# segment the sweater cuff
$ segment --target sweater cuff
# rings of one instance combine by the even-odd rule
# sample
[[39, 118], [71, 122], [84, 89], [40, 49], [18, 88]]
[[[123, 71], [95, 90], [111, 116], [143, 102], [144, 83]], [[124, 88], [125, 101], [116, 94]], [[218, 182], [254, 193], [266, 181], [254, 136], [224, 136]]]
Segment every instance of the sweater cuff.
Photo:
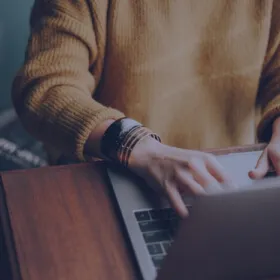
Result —
[[272, 126], [275, 119], [280, 116], [280, 95], [278, 95], [271, 101], [270, 101], [264, 110], [262, 117], [257, 128], [257, 137], [260, 143], [261, 142], [269, 142], [271, 138], [272, 134]]
[[76, 141], [76, 152], [75, 156], [80, 160], [82, 161], [86, 161], [86, 157], [84, 154], [84, 147], [87, 140], [91, 132], [94, 130], [95, 126], [109, 119], [111, 119], [116, 120], [124, 117], [124, 114], [112, 108], [104, 108], [98, 112], [93, 115], [89, 112], [83, 112], [83, 116], [80, 118], [84, 120], [84, 121], [83, 125], [78, 133]]

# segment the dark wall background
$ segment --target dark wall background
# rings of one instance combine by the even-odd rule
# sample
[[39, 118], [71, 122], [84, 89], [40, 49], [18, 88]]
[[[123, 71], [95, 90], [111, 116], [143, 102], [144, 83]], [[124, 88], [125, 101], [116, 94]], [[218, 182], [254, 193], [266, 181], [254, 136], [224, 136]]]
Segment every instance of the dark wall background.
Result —
[[0, 110], [1, 110], [11, 107], [10, 94], [12, 81], [15, 74], [23, 60], [25, 47], [28, 39], [29, 31], [29, 16], [34, 0], [0, 0], [0, 64]]
[[25, 169], [42, 166], [46, 164], [46, 156], [42, 147], [42, 144], [38, 142], [25, 131], [15, 113], [12, 107], [11, 96], [11, 87], [15, 75], [22, 63], [29, 35], [29, 19], [31, 10], [34, 0], [0, 0], [0, 171], [15, 169]]
[[[29, 17], [32, 5], [34, 0], [0, 0], [0, 172], [15, 169], [24, 169], [33, 168], [46, 165], [46, 156], [41, 144], [34, 139], [24, 130], [13, 109], [10, 96], [12, 80], [23, 61], [25, 49], [29, 34]], [[0, 227], [0, 279], [10, 280], [9, 265], [7, 255], [6, 256], [3, 234]]]

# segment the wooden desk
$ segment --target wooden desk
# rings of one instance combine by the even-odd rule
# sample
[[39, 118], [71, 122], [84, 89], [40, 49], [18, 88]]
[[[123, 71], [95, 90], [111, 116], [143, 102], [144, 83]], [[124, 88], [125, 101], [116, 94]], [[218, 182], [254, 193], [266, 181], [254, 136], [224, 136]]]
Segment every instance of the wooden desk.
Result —
[[[49, 167], [24, 171], [18, 171], [6, 172], [1, 175], [2, 181], [0, 196], [0, 204], [1, 224], [4, 229], [11, 267], [12, 279], [31, 280], [73, 280], [112, 279], [130, 280], [136, 278], [137, 271], [131, 260], [131, 256], [127, 248], [116, 213], [115, 209], [111, 203], [104, 170], [104, 166], [101, 162], [94, 164], [85, 164], [57, 167]], [[258, 145], [240, 148], [217, 150], [210, 151], [219, 154], [226, 154], [230, 152], [256, 150], [262, 149], [265, 145]]]
[[1, 223], [4, 230], [11, 265], [12, 279], [31, 280], [73, 280], [112, 279], [136, 279], [130, 256], [120, 228], [114, 208], [110, 202], [104, 171], [103, 164], [99, 163], [34, 169], [26, 171], [13, 171], [2, 174], [1, 207]]

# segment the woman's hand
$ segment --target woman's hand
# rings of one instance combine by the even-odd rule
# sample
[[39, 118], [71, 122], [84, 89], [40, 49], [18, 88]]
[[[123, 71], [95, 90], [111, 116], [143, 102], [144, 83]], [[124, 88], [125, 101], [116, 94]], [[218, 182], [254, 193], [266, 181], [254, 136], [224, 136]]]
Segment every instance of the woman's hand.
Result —
[[279, 117], [274, 121], [272, 129], [272, 136], [270, 141], [266, 148], [265, 148], [258, 161], [255, 169], [249, 172], [249, 176], [253, 179], [261, 179], [267, 174], [271, 167], [274, 169], [277, 175], [280, 175], [280, 117]]
[[231, 186], [233, 186], [233, 182], [224, 168], [220, 165], [215, 156], [210, 154], [197, 151], [181, 149], [164, 145], [151, 138], [145, 138], [137, 144], [131, 154], [129, 161], [129, 168], [134, 172], [145, 180], [151, 187], [161, 191], [166, 195], [174, 209], [183, 217], [188, 214], [187, 210], [181, 197], [180, 193], [186, 193], [196, 195], [201, 195], [206, 194], [208, 190], [221, 190], [221, 184]]

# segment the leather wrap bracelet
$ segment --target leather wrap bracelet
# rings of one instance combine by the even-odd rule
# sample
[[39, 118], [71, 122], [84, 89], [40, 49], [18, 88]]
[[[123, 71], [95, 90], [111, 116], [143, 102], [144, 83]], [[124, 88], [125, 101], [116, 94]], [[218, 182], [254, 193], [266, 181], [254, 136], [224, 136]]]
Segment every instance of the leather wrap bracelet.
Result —
[[118, 120], [111, 124], [104, 134], [101, 141], [101, 151], [104, 156], [113, 161], [121, 163], [123, 166], [127, 167], [130, 155], [133, 149], [137, 143], [141, 140], [146, 137], [151, 137], [155, 139], [160, 142], [162, 141], [159, 136], [138, 122], [132, 119], [128, 118], [123, 118]]

